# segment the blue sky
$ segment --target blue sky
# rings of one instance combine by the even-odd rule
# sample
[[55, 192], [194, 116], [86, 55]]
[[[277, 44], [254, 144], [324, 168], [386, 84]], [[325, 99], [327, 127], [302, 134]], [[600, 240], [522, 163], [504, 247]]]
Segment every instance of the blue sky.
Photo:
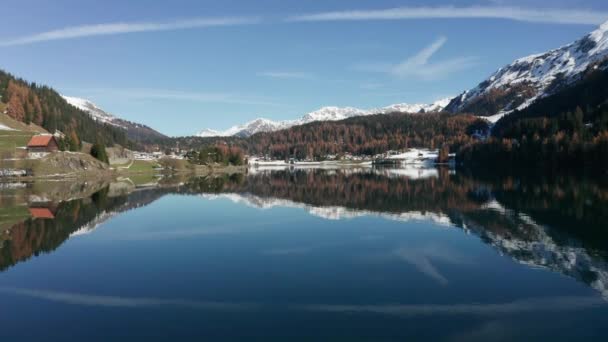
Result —
[[292, 1], [288, 0], [146, 1], [21, 0], [2, 5], [3, 27], [0, 33], [0, 68], [31, 81], [47, 84], [67, 95], [89, 98], [108, 111], [127, 119], [147, 124], [169, 135], [191, 134], [203, 128], [221, 129], [259, 117], [274, 119], [290, 119], [327, 105], [369, 108], [404, 102], [428, 102], [458, 93], [475, 85], [501, 66], [519, 57], [557, 47], [575, 40], [608, 19], [608, 1], [388, 1]]

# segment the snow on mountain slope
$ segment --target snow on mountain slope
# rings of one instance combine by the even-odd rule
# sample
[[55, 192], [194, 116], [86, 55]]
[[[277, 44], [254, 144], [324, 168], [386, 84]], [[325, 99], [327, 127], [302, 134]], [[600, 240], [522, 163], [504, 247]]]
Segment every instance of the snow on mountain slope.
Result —
[[234, 126], [224, 131], [220, 131], [209, 129], [200, 130], [196, 135], [201, 137], [224, 136], [234, 136], [247, 137], [259, 132], [269, 132], [318, 121], [336, 121], [358, 116], [393, 113], [393, 112], [410, 113], [435, 112], [441, 111], [450, 101], [451, 98], [445, 98], [430, 104], [394, 104], [386, 107], [370, 109], [365, 110], [352, 107], [323, 107], [318, 110], [309, 113], [295, 120], [274, 121], [262, 118], [256, 119], [241, 125]]
[[463, 93], [455, 98], [446, 106], [446, 110], [453, 112], [472, 112], [479, 115], [488, 116], [507, 112], [530, 105], [536, 99], [550, 94], [564, 86], [576, 81], [588, 67], [602, 61], [608, 57], [608, 21], [593, 32], [572, 43], [544, 53], [532, 55], [518, 59], [497, 71], [486, 80], [482, 82], [474, 88]]
[[267, 197], [262, 197], [252, 194], [222, 193], [224, 194], [201, 194], [202, 197], [210, 200], [223, 199], [227, 199], [235, 203], [243, 204], [254, 208], [265, 209], [269, 209], [277, 207], [298, 208], [304, 209], [311, 215], [330, 220], [350, 219], [363, 216], [375, 216], [397, 221], [420, 221], [429, 220], [441, 225], [448, 226], [450, 225], [449, 217], [443, 213], [421, 212], [416, 211], [399, 213], [386, 213], [364, 210], [360, 210], [339, 206], [315, 206], [286, 199]]
[[74, 97], [67, 96], [61, 95], [67, 102], [73, 106], [78, 108], [86, 112], [96, 121], [105, 123], [109, 124], [126, 129], [126, 128], [118, 123], [118, 118], [104, 111], [91, 101], [85, 99]]
[[115, 126], [127, 130], [127, 135], [130, 139], [143, 140], [166, 137], [165, 135], [145, 125], [125, 120], [108, 113], [89, 100], [76, 97], [61, 95], [69, 104], [84, 111], [90, 115], [95, 121]]

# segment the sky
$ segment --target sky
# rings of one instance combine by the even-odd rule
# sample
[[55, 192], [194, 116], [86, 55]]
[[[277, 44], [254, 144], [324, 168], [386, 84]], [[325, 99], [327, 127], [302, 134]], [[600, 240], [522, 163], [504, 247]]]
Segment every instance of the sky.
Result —
[[377, 0], [373, 1], [227, 0], [218, 1], [194, 0], [155, 1], [19, 0], [2, 5], [3, 24], [0, 33], [0, 68], [29, 81], [52, 86], [63, 94], [90, 99], [106, 111], [126, 119], [146, 124], [168, 135], [190, 135], [204, 128], [223, 129], [260, 117], [276, 120], [296, 118], [324, 106], [380, 107], [396, 103], [426, 103], [457, 94], [474, 86], [500, 67], [520, 57], [558, 47], [578, 39], [608, 19], [608, 4], [605, 0], [551, 1], [538, 0], [416, 1]]

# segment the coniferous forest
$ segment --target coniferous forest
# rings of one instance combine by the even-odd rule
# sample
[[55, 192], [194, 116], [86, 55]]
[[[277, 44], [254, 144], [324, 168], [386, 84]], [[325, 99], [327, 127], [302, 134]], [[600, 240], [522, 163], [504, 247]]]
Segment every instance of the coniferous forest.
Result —
[[545, 98], [540, 99], [525, 109], [514, 112], [500, 119], [492, 129], [492, 137], [483, 143], [468, 144], [460, 149], [458, 155], [463, 163], [472, 165], [487, 164], [501, 167], [508, 166], [540, 166], [550, 168], [579, 168], [584, 165], [608, 168], [608, 71], [594, 70], [585, 75], [583, 79], [571, 86]]
[[67, 149], [78, 150], [83, 141], [109, 146], [116, 144], [127, 146], [135, 146], [129, 140], [124, 130], [113, 126], [97, 122], [83, 111], [67, 103], [58, 92], [47, 86], [42, 86], [19, 79], [10, 74], [0, 70], [0, 100], [5, 108], [6, 114], [12, 118], [27, 124], [33, 123], [42, 127], [52, 133], [59, 131], [66, 135], [61, 145]]
[[373, 155], [383, 153], [390, 150], [398, 150], [417, 147], [439, 148], [445, 146], [459, 147], [469, 142], [471, 138], [467, 133], [478, 126], [486, 126], [483, 121], [473, 116], [465, 115], [454, 116], [446, 113], [438, 114], [410, 114], [394, 113], [350, 118], [342, 121], [334, 122], [316, 122], [276, 132], [255, 134], [247, 140], [247, 150], [254, 154], [267, 154], [273, 158], [282, 159], [291, 157], [299, 159], [320, 159], [327, 155], [336, 155], [348, 153], [356, 155]]

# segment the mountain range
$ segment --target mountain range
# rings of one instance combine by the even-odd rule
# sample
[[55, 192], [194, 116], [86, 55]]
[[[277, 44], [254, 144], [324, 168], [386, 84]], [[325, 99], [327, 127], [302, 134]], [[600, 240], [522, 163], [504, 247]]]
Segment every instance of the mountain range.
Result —
[[453, 98], [443, 99], [431, 104], [396, 104], [385, 107], [365, 110], [351, 107], [324, 107], [294, 120], [275, 121], [259, 118], [243, 124], [232, 127], [224, 131], [205, 129], [195, 134], [201, 137], [224, 136], [234, 136], [247, 137], [259, 132], [271, 132], [316, 121], [335, 121], [357, 116], [398, 112], [405, 113], [420, 113], [437, 112], [443, 110], [454, 113], [469, 113], [484, 117], [493, 122], [516, 109], [523, 109], [538, 99], [555, 93], [580, 79], [589, 67], [601, 62], [608, 57], [608, 21], [592, 32], [574, 42], [550, 51], [521, 58], [499, 69], [475, 87]]
[[[442, 99], [430, 104], [396, 104], [380, 108], [362, 109], [351, 107], [323, 107], [315, 111], [308, 113], [297, 119], [275, 121], [263, 118], [259, 118], [243, 124], [234, 126], [224, 131], [205, 129], [195, 134], [199, 137], [247, 137], [260, 132], [272, 132], [317, 121], [336, 121], [361, 116], [392, 113], [428, 113], [444, 111], [452, 113], [468, 113], [483, 117], [493, 122], [517, 109], [521, 110], [541, 99], [557, 93], [582, 79], [589, 70], [600, 68], [604, 69], [607, 63], [603, 64], [608, 58], [608, 21], [590, 33], [572, 43], [550, 51], [521, 58], [499, 69], [479, 84], [455, 97]], [[152, 143], [167, 136], [145, 125], [122, 119], [105, 111], [94, 103], [86, 99], [61, 95], [69, 104], [87, 113], [96, 122], [124, 130], [128, 138], [134, 141]], [[6, 113], [19, 120], [28, 120], [27, 116], [8, 105]], [[34, 122], [38, 121], [43, 122], [42, 118], [32, 118]]]
[[209, 129], [204, 129], [195, 135], [201, 137], [230, 136], [247, 137], [260, 132], [270, 132], [318, 121], [338, 121], [353, 117], [371, 115], [375, 114], [400, 113], [421, 113], [440, 112], [450, 102], [451, 98], [445, 98], [430, 104], [394, 104], [386, 107], [370, 109], [362, 109], [351, 107], [335, 107], [333, 106], [323, 107], [318, 110], [306, 114], [299, 119], [291, 120], [275, 121], [263, 118], [259, 118], [240, 125], [234, 126], [224, 131], [220, 131]]
[[499, 69], [488, 78], [469, 90], [452, 99], [445, 109], [450, 112], [457, 113], [472, 113], [480, 116], [489, 117], [492, 122], [516, 109], [522, 109], [528, 106], [538, 99], [551, 95], [581, 79], [587, 69], [596, 66], [608, 57], [608, 21], [597, 29], [574, 42], [550, 51], [521, 58], [506, 66]]

